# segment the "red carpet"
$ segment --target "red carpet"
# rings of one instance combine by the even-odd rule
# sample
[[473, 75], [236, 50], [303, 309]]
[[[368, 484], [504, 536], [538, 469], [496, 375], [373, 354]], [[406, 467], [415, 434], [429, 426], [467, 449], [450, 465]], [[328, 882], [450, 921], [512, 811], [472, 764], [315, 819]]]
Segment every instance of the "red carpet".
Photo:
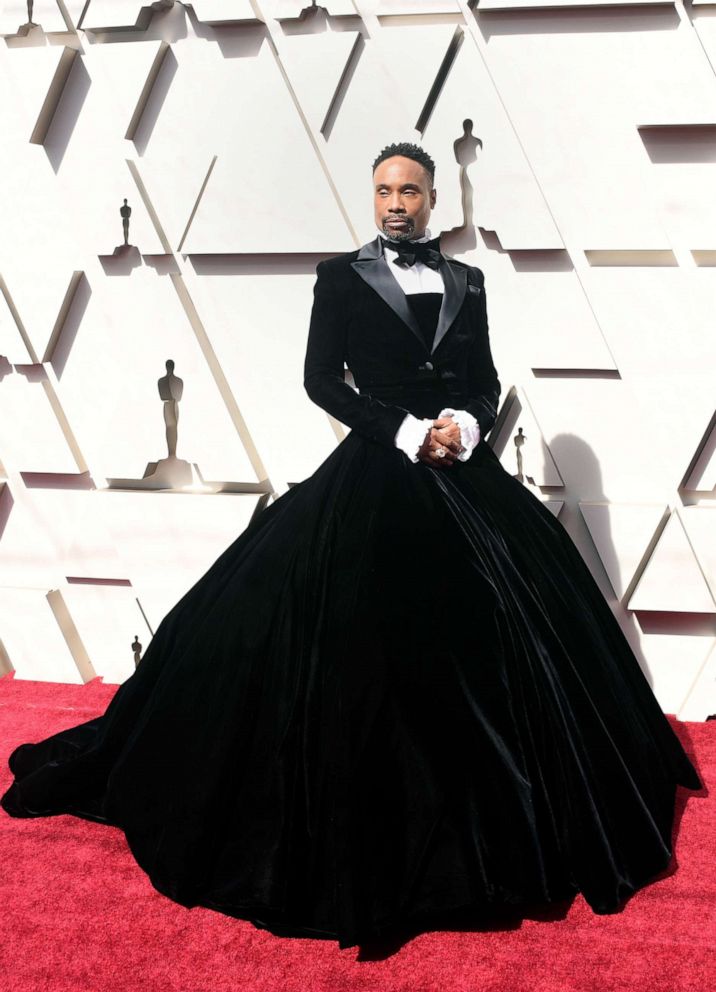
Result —
[[[387, 946], [339, 950], [333, 941], [276, 937], [249, 924], [203, 908], [185, 909], [158, 893], [131, 857], [121, 830], [67, 816], [25, 820], [12, 819], [0, 810], [2, 939], [0, 946], [0, 989], [17, 992], [330, 992], [589, 992], [630, 989], [640, 992], [709, 992], [716, 987], [716, 802], [713, 785], [716, 775], [716, 721], [683, 724], [670, 719], [706, 785], [703, 794], [679, 790], [675, 828], [675, 857], [660, 879], [634, 896], [617, 915], [595, 916], [580, 895], [562, 914], [545, 911], [495, 930], [429, 932]], [[117, 688], [98, 679], [82, 687], [7, 678], [0, 679], [0, 791], [9, 787], [8, 753], [20, 742], [36, 740], [102, 713]]]

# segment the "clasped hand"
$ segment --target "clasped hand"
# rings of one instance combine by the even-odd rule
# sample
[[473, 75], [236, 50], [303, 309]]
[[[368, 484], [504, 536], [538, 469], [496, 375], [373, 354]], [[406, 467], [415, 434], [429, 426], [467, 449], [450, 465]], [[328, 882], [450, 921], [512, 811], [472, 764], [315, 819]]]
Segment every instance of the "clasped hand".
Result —
[[[449, 416], [433, 419], [433, 425], [417, 454], [418, 459], [423, 463], [442, 468], [451, 466], [459, 454], [464, 449], [461, 443], [461, 435], [459, 425]], [[446, 453], [442, 457], [437, 454], [437, 448], [444, 448]]]

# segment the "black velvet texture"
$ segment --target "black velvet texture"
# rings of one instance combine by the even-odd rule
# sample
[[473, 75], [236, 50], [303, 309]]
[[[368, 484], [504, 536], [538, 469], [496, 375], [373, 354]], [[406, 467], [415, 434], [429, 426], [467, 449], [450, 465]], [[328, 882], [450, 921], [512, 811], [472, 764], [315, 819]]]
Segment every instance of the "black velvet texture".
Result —
[[[454, 318], [431, 353], [371, 283], [355, 271], [353, 253], [320, 265], [307, 354], [307, 387], [355, 427], [314, 472], [262, 512], [162, 620], [136, 672], [121, 685], [103, 716], [14, 750], [9, 763], [16, 780], [2, 798], [4, 811], [18, 818], [68, 813], [122, 828], [134, 856], [158, 890], [184, 906], [203, 905], [286, 934], [333, 937], [346, 948], [406, 924], [465, 907], [480, 912], [563, 899], [580, 890], [595, 913], [608, 913], [668, 865], [676, 784], [697, 790], [703, 785], [659, 705], [611, 610], [566, 530], [535, 496], [505, 470], [483, 437], [469, 460], [444, 470], [410, 462], [391, 442], [405, 410], [434, 417], [443, 406], [469, 403], [488, 433], [496, 412], [500, 389], [489, 353], [484, 291], [467, 293], [467, 282], [482, 283], [481, 270], [446, 261], [463, 291]], [[359, 395], [338, 375], [344, 355], [363, 391]], [[438, 374], [427, 380], [416, 368], [429, 360]]]
[[407, 300], [420, 326], [421, 334], [426, 346], [430, 350], [433, 342], [443, 298], [443, 294], [438, 292], [420, 292], [407, 294]]

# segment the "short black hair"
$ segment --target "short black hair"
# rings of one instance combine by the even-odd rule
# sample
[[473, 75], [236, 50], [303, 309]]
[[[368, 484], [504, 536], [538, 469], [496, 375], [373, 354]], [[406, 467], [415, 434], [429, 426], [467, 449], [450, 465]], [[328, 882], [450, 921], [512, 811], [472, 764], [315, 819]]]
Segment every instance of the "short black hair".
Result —
[[435, 163], [428, 153], [423, 150], [420, 146], [410, 142], [398, 142], [385, 146], [373, 163], [373, 173], [381, 162], [388, 158], [398, 155], [409, 158], [419, 163], [426, 171], [430, 179], [431, 186], [433, 185], [435, 172]]

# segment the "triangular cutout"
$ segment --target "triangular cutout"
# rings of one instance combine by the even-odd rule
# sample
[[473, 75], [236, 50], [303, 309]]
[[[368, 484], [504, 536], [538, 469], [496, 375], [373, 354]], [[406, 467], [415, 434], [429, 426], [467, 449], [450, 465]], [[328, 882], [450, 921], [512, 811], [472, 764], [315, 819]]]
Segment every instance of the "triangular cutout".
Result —
[[716, 603], [710, 592], [703, 572], [697, 560], [678, 513], [674, 510], [628, 604], [630, 610], [702, 613], [716, 613]]

